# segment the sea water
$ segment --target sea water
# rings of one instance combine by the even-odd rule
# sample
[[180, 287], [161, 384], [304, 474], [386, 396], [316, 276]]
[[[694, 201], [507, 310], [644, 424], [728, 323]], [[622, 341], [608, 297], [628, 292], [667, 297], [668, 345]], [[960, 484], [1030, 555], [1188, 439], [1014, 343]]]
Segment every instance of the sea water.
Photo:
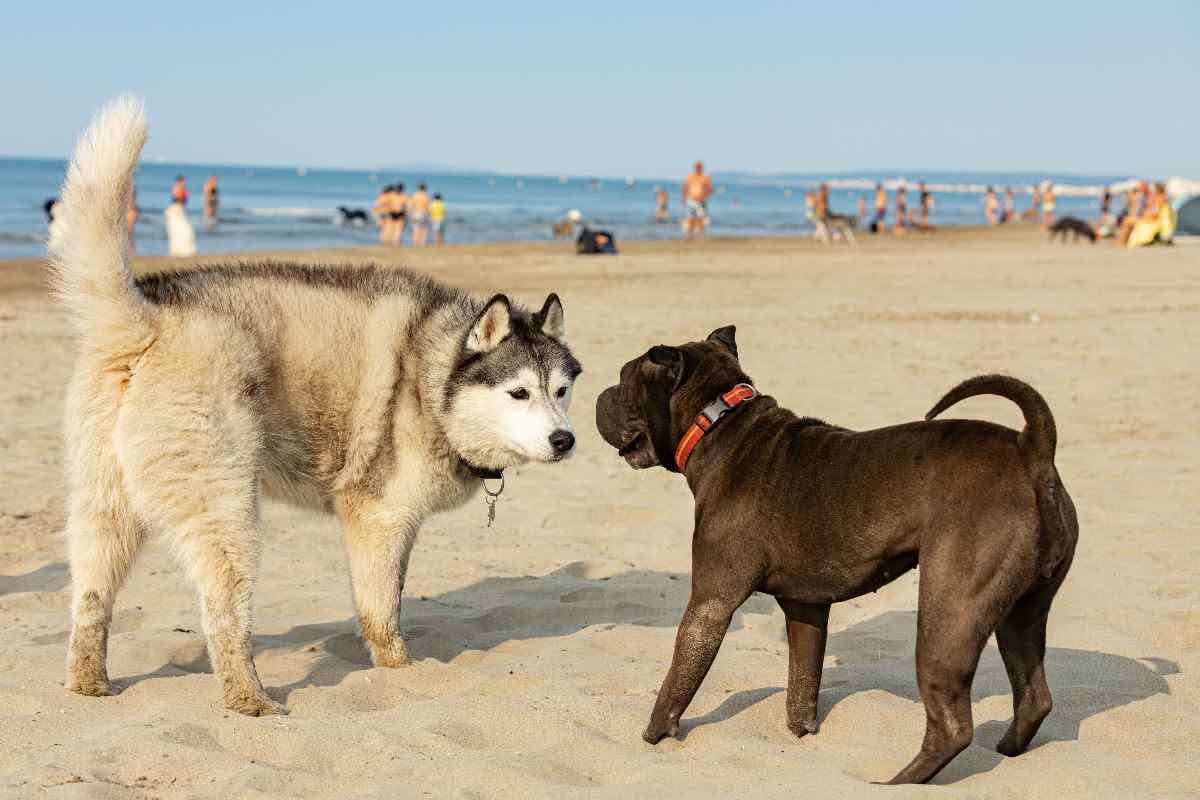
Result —
[[[680, 180], [486, 174], [426, 174], [394, 170], [371, 171], [158, 163], [140, 164], [136, 177], [137, 201], [142, 213], [135, 230], [135, 246], [140, 254], [165, 255], [166, 241], [162, 217], [176, 175], [185, 175], [191, 195], [188, 206], [201, 253], [360, 246], [376, 242], [377, 228], [341, 225], [337, 206], [370, 211], [380, 188], [402, 180], [410, 193], [421, 181], [444, 196], [447, 209], [446, 238], [449, 243], [552, 240], [552, 225], [572, 209], [579, 209], [589, 224], [612, 231], [618, 240], [679, 238], [682, 208]], [[709, 204], [711, 236], [798, 235], [812, 230], [805, 218], [805, 192], [828, 180], [833, 211], [855, 215], [858, 196], [866, 197], [867, 215], [873, 214], [873, 185], [880, 180], [889, 188], [888, 222], [894, 222], [894, 187], [907, 184], [909, 208], [918, 208], [917, 181], [927, 181], [936, 201], [930, 219], [935, 226], [984, 224], [984, 186], [994, 185], [1002, 208], [1004, 187], [1017, 189], [1016, 212], [1029, 208], [1032, 185], [1050, 179], [1060, 188], [1057, 212], [1089, 219], [1098, 216], [1098, 187], [1125, 181], [1127, 176], [1088, 176], [895, 171], [891, 172], [769, 176], [714, 174], [715, 193]], [[45, 255], [46, 223], [42, 206], [59, 191], [67, 163], [61, 160], [0, 158], [0, 259]], [[211, 174], [218, 178], [220, 204], [217, 226], [208, 228], [202, 219], [202, 185]], [[655, 222], [656, 190], [661, 186], [668, 193], [671, 222]]]

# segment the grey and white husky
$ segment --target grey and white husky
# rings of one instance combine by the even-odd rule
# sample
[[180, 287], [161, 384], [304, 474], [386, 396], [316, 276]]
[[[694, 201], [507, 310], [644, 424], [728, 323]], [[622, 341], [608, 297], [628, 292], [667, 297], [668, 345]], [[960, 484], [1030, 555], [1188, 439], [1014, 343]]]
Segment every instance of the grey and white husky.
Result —
[[106, 667], [107, 637], [115, 596], [145, 536], [158, 535], [169, 541], [198, 589], [210, 656], [229, 708], [252, 716], [285, 710], [265, 693], [250, 656], [251, 598], [260, 552], [259, 498], [264, 495], [337, 514], [342, 522], [362, 636], [379, 666], [401, 666], [409, 661], [399, 626], [401, 592], [416, 532], [427, 515], [460, 505], [478, 491], [482, 477], [526, 461], [556, 462], [570, 455], [575, 441], [566, 411], [580, 366], [565, 344], [563, 305], [552, 293], [537, 313], [526, 312], [500, 294], [484, 303], [415, 273], [391, 269], [260, 264], [213, 267], [134, 278], [129, 265], [125, 213], [134, 169], [147, 132], [141, 103], [122, 97], [102, 111], [80, 141], [65, 182], [51, 254], [58, 293], [77, 329], [81, 351], [66, 399], [66, 455], [70, 492], [67, 532], [73, 593], [67, 686], [86, 695], [113, 694]]

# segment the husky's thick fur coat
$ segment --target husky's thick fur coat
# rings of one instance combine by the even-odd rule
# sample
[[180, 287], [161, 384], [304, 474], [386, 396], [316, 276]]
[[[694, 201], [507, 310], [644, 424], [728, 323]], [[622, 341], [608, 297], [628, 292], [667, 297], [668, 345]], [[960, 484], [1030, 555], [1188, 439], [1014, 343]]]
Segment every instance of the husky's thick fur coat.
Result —
[[81, 347], [66, 403], [66, 455], [70, 492], [67, 532], [73, 591], [73, 625], [68, 654], [68, 688], [90, 696], [115, 693], [106, 671], [107, 638], [114, 598], [145, 536], [165, 536], [198, 588], [210, 656], [228, 707], [251, 716], [284, 711], [265, 693], [250, 656], [251, 598], [260, 552], [259, 500], [262, 494], [338, 514], [343, 526], [361, 632], [378, 666], [399, 666], [409, 661], [399, 627], [401, 589], [418, 528], [427, 515], [460, 505], [478, 490], [481, 474], [531, 460], [559, 461], [575, 446], [567, 411], [579, 365], [564, 343], [563, 308], [554, 294], [532, 315], [498, 294], [485, 304], [412, 272], [376, 268], [239, 265], [134, 278], [128, 263], [125, 208], [147, 127], [140, 102], [122, 97], [102, 112], [83, 137], [67, 174], [51, 254], [57, 291], [76, 325]]

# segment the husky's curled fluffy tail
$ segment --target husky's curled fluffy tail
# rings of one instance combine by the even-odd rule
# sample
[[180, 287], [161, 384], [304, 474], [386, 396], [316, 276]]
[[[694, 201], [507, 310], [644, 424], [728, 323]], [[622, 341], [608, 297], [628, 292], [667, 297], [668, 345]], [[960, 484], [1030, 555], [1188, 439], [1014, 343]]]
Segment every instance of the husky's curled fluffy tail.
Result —
[[148, 132], [142, 101], [125, 94], [110, 102], [95, 118], [80, 140], [67, 173], [56, 212], [56, 226], [48, 246], [55, 292], [68, 309], [83, 343], [107, 347], [142, 338], [154, 324], [155, 310], [136, 287], [128, 258], [128, 229], [126, 216], [135, 168]]
[[1046, 546], [1042, 548], [1043, 557], [1038, 569], [1048, 578], [1066, 551], [1066, 523], [1059, 495], [1060, 481], [1054, 463], [1057, 440], [1056, 425], [1048, 404], [1035, 389], [1022, 381], [1004, 375], [985, 375], [966, 380], [947, 393], [926, 415], [926, 420], [931, 420], [945, 410], [964, 399], [981, 394], [991, 394], [1005, 397], [1018, 405], [1027, 423], [1018, 438], [1018, 446], [1024, 463], [1033, 483]]

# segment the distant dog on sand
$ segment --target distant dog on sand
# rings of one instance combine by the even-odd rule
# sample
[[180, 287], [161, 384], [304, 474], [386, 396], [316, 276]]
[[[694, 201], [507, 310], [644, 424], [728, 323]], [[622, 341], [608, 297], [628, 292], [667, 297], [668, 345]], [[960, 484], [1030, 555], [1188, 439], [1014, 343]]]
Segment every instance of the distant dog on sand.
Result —
[[1085, 238], [1094, 243], [1097, 239], [1096, 231], [1087, 222], [1071, 216], [1064, 216], [1055, 221], [1048, 229], [1049, 239], [1052, 241], [1058, 238], [1065, 242], [1068, 234], [1071, 234], [1072, 241], [1076, 241], [1080, 238]]
[[[969, 379], [947, 393], [921, 421], [858, 432], [792, 413], [758, 391], [740, 367], [733, 326], [714, 330], [705, 341], [653, 348], [622, 367], [618, 383], [600, 393], [595, 414], [600, 435], [636, 470], [658, 466], [683, 475], [695, 498], [691, 596], [678, 630], [673, 658], [643, 736], [651, 745], [679, 732], [680, 720], [710, 668], [735, 611], [754, 591], [774, 595], [784, 613], [790, 654], [786, 705], [787, 726], [797, 737], [817, 733], [819, 694], [830, 605], [874, 591], [920, 565], [916, 658], [917, 683], [925, 709], [925, 736], [919, 752], [890, 783], [921, 783], [929, 780], [972, 741], [971, 688], [982, 649], [994, 631], [1013, 688], [1014, 718], [996, 748], [1007, 757], [1024, 752], [1052, 705], [1044, 668], [1046, 627], [1051, 604], [1071, 565], [1078, 535], [1076, 511], [1055, 467], [1056, 426], [1047, 402], [1033, 388], [1013, 378], [991, 375]], [[985, 421], [933, 419], [960, 400], [986, 394], [1008, 398], [1022, 410], [1026, 424], [1020, 432]]]
[[343, 206], [338, 206], [340, 218], [340, 224], [344, 226], [350, 225], [362, 227], [370, 223], [370, 217], [367, 211], [362, 209], [353, 209]]
[[266, 495], [341, 518], [361, 633], [377, 666], [399, 667], [409, 661], [400, 626], [401, 593], [416, 534], [427, 515], [462, 505], [491, 477], [498, 494], [503, 469], [530, 461], [557, 462], [572, 454], [575, 441], [567, 411], [580, 366], [565, 344], [563, 305], [552, 293], [537, 313], [529, 313], [499, 294], [484, 302], [410, 271], [370, 267], [240, 264], [133, 277], [127, 258], [126, 208], [146, 126], [140, 102], [122, 97], [104, 110], [81, 139], [63, 188], [60, 229], [50, 244], [57, 291], [76, 327], [81, 349], [66, 400], [66, 459], [70, 488], [67, 533], [72, 584], [72, 631], [68, 646], [67, 687], [94, 696], [116, 693], [105, 664], [114, 599], [142, 542], [149, 534], [165, 538], [199, 591], [209, 654], [228, 708], [251, 716], [285, 711], [264, 691], [251, 657], [251, 598], [261, 550], [260, 499]]
[[164, 210], [164, 223], [168, 240], [168, 252], [171, 257], [194, 257], [197, 252], [195, 230], [187, 216], [185, 207], [180, 202], [173, 202]]

